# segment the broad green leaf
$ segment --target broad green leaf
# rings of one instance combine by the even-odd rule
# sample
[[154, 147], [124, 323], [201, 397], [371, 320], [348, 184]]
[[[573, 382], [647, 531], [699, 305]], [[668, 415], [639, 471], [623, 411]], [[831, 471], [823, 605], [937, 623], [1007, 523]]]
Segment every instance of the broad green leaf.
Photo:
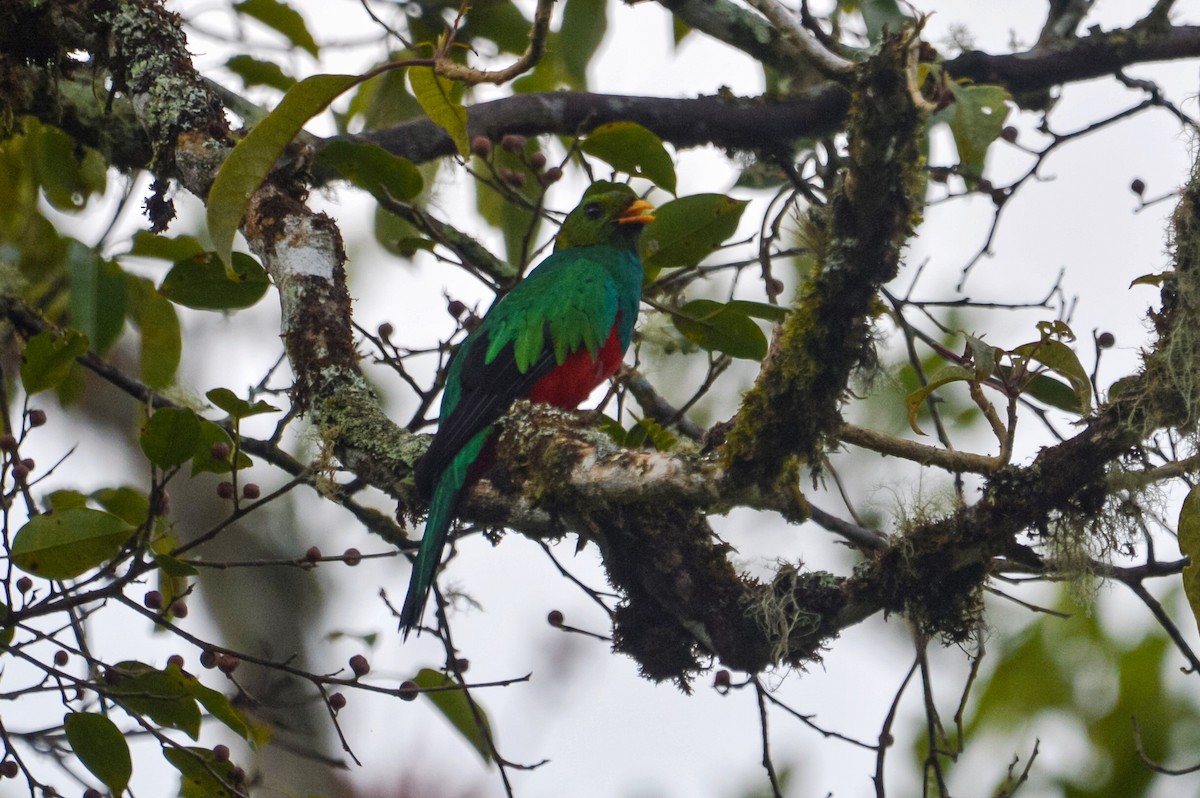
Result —
[[768, 346], [765, 334], [749, 316], [732, 305], [704, 299], [690, 301], [672, 315], [672, 320], [678, 330], [691, 341], [707, 350], [723, 352], [733, 357], [756, 360], [760, 360], [766, 355]]
[[1080, 407], [1085, 414], [1091, 411], [1091, 381], [1074, 351], [1061, 341], [1046, 340], [1022, 345], [1013, 350], [1013, 354], [1038, 362], [1067, 379], [1078, 398]]
[[203, 254], [205, 250], [199, 240], [192, 236], [184, 235], [173, 237], [158, 235], [145, 231], [139, 231], [134, 235], [133, 244], [128, 255], [166, 260], [174, 262], [189, 259]]
[[[229, 458], [219, 460], [213, 457], [212, 448], [214, 444], [223, 443], [229, 446], [232, 456], [233, 446], [233, 440], [225, 429], [216, 423], [206, 419], [201, 419], [201, 439], [192, 461], [192, 476], [202, 472], [221, 474], [228, 473], [233, 469]], [[253, 463], [249, 456], [239, 449], [237, 466], [238, 470], [250, 467]]]
[[432, 251], [435, 246], [434, 242], [421, 236], [420, 231], [413, 225], [377, 204], [374, 216], [374, 235], [377, 242], [391, 254], [410, 259], [417, 250]]
[[196, 677], [183, 671], [177, 666], [172, 664], [166, 670], [179, 680], [191, 696], [201, 704], [209, 714], [242, 738], [252, 742], [257, 741], [253, 730], [241, 715], [230, 703], [225, 695], [200, 683]]
[[77, 358], [87, 353], [89, 344], [87, 336], [74, 330], [68, 330], [60, 335], [47, 329], [27, 342], [20, 371], [23, 385], [27, 394], [31, 396], [42, 391], [58, 387], [68, 376]]
[[73, 578], [109, 560], [119, 552], [122, 546], [135, 532], [135, 528], [117, 516], [100, 510], [82, 508], [33, 517], [18, 531], [13, 541], [11, 556], [12, 563], [23, 571], [46, 579], [61, 580]]
[[604, 161], [617, 170], [635, 176], [644, 177], [672, 194], [676, 192], [676, 175], [672, 159], [658, 136], [643, 126], [632, 122], [613, 122], [599, 126], [580, 143], [580, 151]]
[[989, 85], [977, 85], [961, 86], [950, 80], [948, 84], [955, 99], [954, 113], [950, 121], [950, 125], [964, 175], [975, 180], [982, 177], [988, 147], [999, 136], [1009, 112], [1007, 101], [1011, 100], [1011, 95], [1004, 87]]
[[646, 281], [652, 281], [661, 269], [694, 266], [714, 251], [735, 232], [747, 202], [730, 198], [719, 194], [699, 194], [680, 198], [662, 205], [654, 211], [655, 221], [646, 225], [639, 242], [639, 250], [646, 269]]
[[857, 9], [862, 15], [867, 28], [870, 42], [875, 45], [880, 39], [885, 25], [891, 33], [898, 33], [903, 25], [911, 19], [900, 7], [896, 0], [858, 0]]
[[751, 317], [775, 323], [781, 322], [787, 317], [787, 308], [780, 306], [746, 300], [732, 300], [727, 304], [730, 309]]
[[223, 263], [229, 265], [234, 238], [250, 200], [287, 146], [308, 120], [325, 109], [339, 95], [359, 82], [360, 78], [352, 75], [322, 74], [308, 77], [291, 88], [272, 112], [238, 143], [222, 165], [210, 189], [207, 207], [207, 224], [217, 255]]
[[1130, 288], [1140, 285], [1147, 285], [1155, 287], [1161, 286], [1165, 280], [1173, 274], [1172, 272], [1161, 272], [1143, 275], [1136, 278], [1130, 283]]
[[1188, 603], [1200, 629], [1200, 486], [1195, 486], [1189, 492], [1183, 502], [1179, 516], [1177, 529], [1180, 551], [1190, 559], [1190, 564], [1184, 567], [1182, 575], [1183, 584]]
[[306, 51], [314, 57], [318, 56], [319, 49], [300, 14], [288, 5], [278, 0], [245, 0], [233, 6], [236, 12], [253, 18], [283, 35], [294, 45]]
[[[91, 496], [103, 509], [117, 516], [132, 526], [139, 526], [147, 521], [150, 511], [149, 497], [139, 489], [127, 486], [113, 488], [105, 488], [94, 491]], [[56, 504], [54, 509], [59, 509]]]
[[431, 120], [449, 134], [454, 142], [460, 156], [465, 157], [469, 154], [469, 144], [467, 130], [467, 110], [460, 102], [454, 99], [454, 86], [453, 81], [435, 74], [432, 67], [412, 67], [407, 70], [414, 97]]
[[165, 759], [181, 773], [182, 779], [179, 794], [184, 798], [239, 798], [226, 785], [231, 783], [235, 765], [231, 760], [217, 761], [211, 749], [191, 746], [184, 747], [164, 747], [162, 751]]
[[127, 661], [110, 668], [106, 674], [105, 691], [119, 702], [130, 713], [150, 718], [158, 725], [182, 731], [194, 740], [198, 739], [201, 721], [200, 709], [187, 684], [180, 669], [169, 665], [167, 670], [157, 670], [143, 663]]
[[980, 338], [969, 335], [964, 335], [972, 353], [973, 367], [976, 380], [983, 380], [992, 376], [996, 369], [997, 363], [997, 348], [988, 344]]
[[1045, 374], [1038, 374], [1033, 378], [1025, 389], [1025, 393], [1042, 403], [1070, 413], [1080, 414], [1084, 412], [1080, 402], [1080, 397], [1069, 385]]
[[573, 88], [583, 91], [587, 89], [587, 70], [607, 30], [607, 0], [566, 0], [562, 13], [562, 20], [559, 31], [559, 46], [557, 50]]
[[279, 65], [273, 62], [260, 60], [246, 54], [240, 54], [232, 57], [226, 62], [225, 66], [240, 78], [247, 88], [258, 86], [267, 86], [285, 92], [296, 84], [295, 78], [285, 73]]
[[64, 717], [64, 729], [67, 740], [81, 764], [112, 791], [113, 796], [120, 796], [124, 794], [132, 774], [132, 762], [125, 736], [111, 720], [100, 714], [71, 712]]
[[406, 159], [393, 155], [375, 143], [335, 140], [321, 150], [315, 159], [318, 165], [331, 168], [355, 186], [368, 192], [383, 204], [391, 200], [407, 202], [417, 197], [423, 189], [423, 179], [417, 167]]
[[197, 452], [201, 439], [200, 419], [194, 412], [185, 408], [163, 408], [156, 411], [143, 427], [139, 440], [142, 450], [153, 464], [164, 469], [175, 467], [191, 459]]
[[215, 388], [206, 393], [207, 399], [220, 409], [225, 410], [233, 419], [242, 419], [256, 415], [273, 412], [279, 412], [279, 409], [262, 400], [251, 403], [239, 397], [232, 391], [226, 388]]
[[149, 387], [156, 389], [166, 388], [173, 383], [181, 359], [182, 345], [181, 329], [177, 313], [171, 302], [156, 290], [152, 281], [133, 275], [126, 275], [130, 302], [129, 312], [131, 319], [140, 332], [141, 351], [140, 376]]
[[35, 145], [33, 155], [38, 181], [48, 202], [58, 210], [67, 212], [82, 210], [91, 194], [104, 192], [106, 184], [106, 166], [102, 157], [94, 149], [81, 147], [68, 134], [56, 127], [40, 124], [32, 137]]
[[52, 513], [75, 509], [87, 508], [88, 498], [85, 494], [75, 490], [61, 489], [52, 492], [45, 497], [45, 503]]
[[486, 715], [477, 703], [474, 711], [458, 683], [440, 671], [424, 668], [412, 680], [423, 690], [422, 694], [436, 706], [455, 728], [477, 751], [486, 763], [490, 763], [492, 758], [489, 738], [494, 739]]
[[104, 354], [120, 335], [124, 325], [128, 297], [124, 272], [117, 264], [104, 260], [93, 250], [81, 242], [69, 238], [67, 245], [67, 261], [70, 290], [69, 299], [71, 326], [84, 333], [97, 353]]
[[[171, 302], [195, 309], [228, 311], [250, 307], [262, 298], [270, 284], [265, 271], [253, 257], [240, 253], [232, 253], [229, 268], [224, 267], [215, 253], [205, 253], [200, 256], [177, 262], [167, 274], [157, 291]], [[235, 275], [230, 277], [230, 268]]]
[[909, 424], [913, 431], [919, 435], [926, 435], [917, 424], [917, 416], [926, 398], [940, 387], [956, 381], [977, 381], [973, 372], [963, 367], [954, 365], [947, 365], [930, 376], [927, 384], [908, 395], [905, 400]]
[[163, 573], [172, 578], [185, 578], [199, 575], [199, 572], [197, 568], [187, 563], [164, 554], [155, 554], [153, 557], [155, 564], [161, 569]]
[[623, 445], [628, 448], [645, 448], [648, 442], [655, 450], [665, 452], [671, 451], [678, 442], [677, 438], [669, 432], [661, 425], [649, 418], [643, 418], [638, 420], [628, 432]]

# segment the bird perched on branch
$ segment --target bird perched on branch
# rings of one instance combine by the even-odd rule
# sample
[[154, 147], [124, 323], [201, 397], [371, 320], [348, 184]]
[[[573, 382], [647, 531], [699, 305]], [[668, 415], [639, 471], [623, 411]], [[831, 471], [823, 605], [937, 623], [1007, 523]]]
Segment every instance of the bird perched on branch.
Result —
[[445, 546], [457, 504], [472, 467], [486, 447], [494, 424], [515, 401], [523, 398], [573, 410], [599, 385], [616, 372], [629, 345], [639, 309], [643, 270], [635, 245], [643, 226], [653, 220], [652, 206], [624, 184], [597, 181], [585, 193], [580, 203], [566, 218], [556, 238], [555, 251], [531, 271], [526, 278], [491, 308], [478, 327], [469, 334], [449, 364], [437, 435], [414, 471], [418, 491], [430, 499], [428, 519], [400, 616], [404, 638], [419, 624]]

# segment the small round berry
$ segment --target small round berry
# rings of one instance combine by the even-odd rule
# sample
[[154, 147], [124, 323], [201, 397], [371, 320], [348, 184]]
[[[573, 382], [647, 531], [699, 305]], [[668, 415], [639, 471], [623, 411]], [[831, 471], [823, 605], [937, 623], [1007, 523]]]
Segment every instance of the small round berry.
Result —
[[558, 610], [551, 610], [547, 616], [547, 622], [554, 627], [561, 627], [564, 622], [564, 616], [562, 612]]
[[555, 166], [546, 170], [539, 178], [539, 182], [544, 186], [548, 186], [560, 180], [563, 175], [562, 168]]
[[454, 665], [456, 672], [460, 673], [464, 673], [469, 670], [470, 662], [468, 658], [459, 658], [455, 660]]
[[227, 481], [223, 481], [217, 484], [216, 492], [219, 498], [224, 499], [232, 499], [235, 494], [234, 486], [232, 482]]
[[219, 461], [228, 461], [232, 450], [230, 444], [224, 441], [219, 441], [212, 444], [210, 448], [210, 454], [213, 459]]
[[346, 565], [353, 567], [359, 565], [362, 560], [362, 553], [356, 548], [352, 547], [346, 549], [343, 554], [343, 560]]
[[1004, 189], [996, 188], [989, 193], [994, 204], [998, 207], [1002, 206], [1008, 200], [1008, 194]]
[[314, 546], [309, 547], [305, 553], [304, 558], [309, 563], [315, 563], [321, 560], [322, 554], [320, 548], [314, 545]]
[[28, 414], [28, 419], [30, 427], [39, 427], [45, 424], [47, 420], [47, 416], [44, 410], [38, 409], [31, 409]]
[[1144, 193], [1146, 186], [1145, 182], [1139, 178], [1135, 178], [1130, 185], [1130, 190], [1137, 195], [1140, 196]]
[[0, 763], [0, 776], [8, 778], [15, 778], [19, 775], [20, 771], [18, 763], [12, 759], [7, 759]]
[[56, 651], [53, 658], [56, 666], [61, 668], [68, 664], [70, 657], [67, 651], [59, 649], [61, 650]]
[[1104, 349], [1110, 348], [1115, 345], [1115, 336], [1110, 332], [1103, 332], [1098, 335], [1096, 339], [1096, 343], [1099, 348]]
[[174, 617], [182, 619], [187, 617], [189, 611], [186, 603], [182, 600], [175, 600], [170, 607], [170, 612]]
[[19, 481], [23, 481], [28, 477], [29, 471], [23, 464], [18, 464], [12, 467], [12, 474], [14, 478]]
[[217, 654], [217, 668], [222, 672], [226, 674], [232, 674], [240, 665], [240, 660], [237, 656], [225, 654]]
[[216, 667], [217, 661], [217, 657], [216, 653], [210, 649], [206, 649], [200, 653], [199, 661], [202, 667], [209, 669]]
[[477, 156], [481, 158], [486, 158], [491, 154], [492, 146], [492, 142], [485, 136], [480, 135], [473, 138], [471, 142], [471, 151]]
[[407, 680], [400, 685], [397, 691], [398, 697], [405, 701], [413, 701], [420, 695], [420, 687], [413, 681]]
[[16, 582], [16, 586], [18, 591], [23, 594], [27, 592], [31, 589], [33, 584], [31, 578], [27, 576], [21, 576]]
[[18, 447], [18, 440], [11, 434], [6, 434], [0, 437], [0, 450], [7, 452], [14, 452]]
[[87, 788], [83, 794], [83, 798], [103, 798], [103, 794], [98, 790], [94, 788]]
[[168, 657], [167, 661], [168, 665], [173, 665], [181, 669], [184, 667], [185, 663], [184, 657], [179, 654], [173, 654]]
[[500, 146], [507, 151], [513, 153], [517, 153], [524, 149], [527, 139], [523, 136], [515, 134], [507, 134], [501, 138]]
[[465, 304], [458, 300], [449, 300], [447, 307], [448, 312], [454, 319], [460, 319], [468, 310]]
[[338, 711], [345, 707], [347, 703], [346, 697], [341, 692], [337, 692], [330, 695], [328, 701], [329, 706], [335, 711]]
[[28, 471], [32, 471], [35, 469], [36, 465], [35, 461], [30, 458], [26, 458], [20, 461], [20, 465], [24, 467]]
[[534, 152], [529, 158], [528, 163], [531, 169], [535, 171], [539, 171], [545, 167], [547, 159], [544, 153], [540, 152]]
[[249, 500], [257, 500], [261, 495], [261, 487], [255, 483], [248, 483], [243, 486], [243, 497]]
[[1018, 137], [1018, 131], [1016, 127], [1010, 126], [1006, 126], [1001, 130], [1000, 137], [1007, 142], [1012, 143], [1016, 141]]
[[163, 606], [163, 594], [157, 590], [151, 590], [144, 595], [143, 604], [149, 609], [159, 611]]
[[389, 322], [382, 322], [377, 329], [377, 333], [380, 338], [387, 341], [394, 333], [394, 326]]
[[244, 769], [239, 766], [235, 766], [230, 770], [229, 778], [232, 784], [237, 785], [243, 784], [246, 779], [246, 774]]
[[729, 688], [731, 684], [731, 672], [725, 669], [719, 669], [714, 675], [714, 687], [721, 689]]
[[370, 672], [370, 666], [369, 662], [365, 656], [359, 654], [351, 657], [349, 661], [349, 665], [355, 676], [360, 678], [366, 675]]
[[216, 762], [225, 762], [229, 760], [231, 753], [229, 747], [223, 744], [219, 744], [214, 746], [212, 750], [213, 758]]
[[977, 190], [982, 193], [991, 193], [995, 187], [990, 180], [986, 178], [980, 178], [977, 183]]

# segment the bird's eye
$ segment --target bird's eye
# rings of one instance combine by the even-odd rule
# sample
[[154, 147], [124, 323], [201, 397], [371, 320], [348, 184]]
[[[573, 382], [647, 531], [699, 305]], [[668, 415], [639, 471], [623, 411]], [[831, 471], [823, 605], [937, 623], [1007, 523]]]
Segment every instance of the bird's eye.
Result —
[[585, 206], [583, 210], [585, 217], [590, 220], [599, 220], [603, 215], [603, 208], [597, 203], [592, 203]]

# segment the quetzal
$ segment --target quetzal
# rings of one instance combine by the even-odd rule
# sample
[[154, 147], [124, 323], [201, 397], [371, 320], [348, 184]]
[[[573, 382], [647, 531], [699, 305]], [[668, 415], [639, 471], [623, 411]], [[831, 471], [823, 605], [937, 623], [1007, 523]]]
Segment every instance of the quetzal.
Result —
[[644, 269], [635, 248], [643, 225], [653, 220], [652, 206], [624, 184], [597, 181], [586, 191], [579, 205], [567, 216], [557, 236], [554, 251], [490, 309], [478, 327], [469, 334], [449, 363], [436, 438], [415, 468], [416, 488], [431, 500], [426, 525], [401, 614], [403, 636], [418, 626], [446, 543], [460, 493], [492, 434], [493, 425], [516, 400], [524, 398], [572, 410], [598, 386], [615, 373], [630, 342], [639, 308]]

